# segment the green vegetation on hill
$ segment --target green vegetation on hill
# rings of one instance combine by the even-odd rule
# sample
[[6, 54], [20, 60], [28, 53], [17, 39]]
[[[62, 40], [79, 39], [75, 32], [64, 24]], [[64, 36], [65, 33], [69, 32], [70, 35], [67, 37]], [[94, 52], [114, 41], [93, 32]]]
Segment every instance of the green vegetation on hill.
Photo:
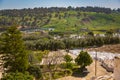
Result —
[[15, 22], [24, 28], [53, 28], [55, 29], [54, 32], [77, 32], [82, 30], [80, 29], [94, 30], [101, 31], [99, 30], [119, 29], [120, 27], [120, 13], [119, 9], [117, 10], [112, 10], [108, 8], [92, 7], [85, 7], [87, 8], [82, 7], [74, 8], [70, 7], [66, 8], [60, 8], [55, 7], [51, 8], [41, 8], [27, 9], [15, 10], [17, 9], [11, 10], [1, 10], [0, 13], [0, 28], [4, 28], [4, 26], [8, 26], [12, 25], [13, 22]]
[[[68, 11], [67, 13], [71, 15], [68, 17], [64, 17], [66, 18], [61, 17], [60, 19], [57, 17], [52, 17], [49, 23], [43, 26], [44, 27], [50, 28], [49, 27], [55, 28], [55, 31], [76, 31], [82, 29], [80, 28], [84, 28], [92, 30], [102, 30], [115, 29], [120, 28], [120, 22], [119, 24], [120, 19], [120, 15], [116, 15], [115, 13], [113, 14], [97, 13], [89, 12], [80, 12], [81, 14], [78, 18], [77, 14], [78, 16], [77, 12], [74, 11], [70, 12]], [[61, 13], [58, 14], [62, 15], [62, 11]]]

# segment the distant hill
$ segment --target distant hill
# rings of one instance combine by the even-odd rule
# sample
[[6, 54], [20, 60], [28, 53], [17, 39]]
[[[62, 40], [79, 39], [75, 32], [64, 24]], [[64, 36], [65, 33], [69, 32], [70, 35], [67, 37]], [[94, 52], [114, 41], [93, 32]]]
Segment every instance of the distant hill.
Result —
[[110, 8], [90, 7], [80, 7], [74, 8], [70, 6], [67, 8], [62, 8], [64, 7], [58, 8], [59, 7], [43, 8], [26, 9], [16, 10], [18, 9], [10, 10], [0, 10], [0, 28], [5, 28], [11, 25], [12, 25], [13, 22], [17, 23], [20, 26], [22, 26], [22, 28], [53, 28], [55, 29], [54, 32], [60, 32], [71, 31], [76, 32], [81, 30], [84, 29], [99, 31], [102, 31], [112, 29], [120, 29], [120, 9], [115, 10], [111, 10]]

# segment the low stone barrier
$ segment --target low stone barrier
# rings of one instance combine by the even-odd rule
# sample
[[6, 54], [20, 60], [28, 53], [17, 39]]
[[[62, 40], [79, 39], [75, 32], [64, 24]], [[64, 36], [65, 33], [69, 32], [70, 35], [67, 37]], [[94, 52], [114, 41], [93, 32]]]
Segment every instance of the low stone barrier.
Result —
[[113, 72], [114, 70], [114, 60], [112, 59], [108, 60], [104, 60], [101, 62], [101, 66], [105, 68], [108, 72]]

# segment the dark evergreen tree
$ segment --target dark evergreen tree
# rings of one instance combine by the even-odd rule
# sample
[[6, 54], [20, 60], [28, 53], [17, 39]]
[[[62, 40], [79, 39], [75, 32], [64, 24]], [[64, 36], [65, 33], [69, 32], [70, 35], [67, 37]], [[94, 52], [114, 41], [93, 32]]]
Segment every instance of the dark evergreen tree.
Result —
[[17, 26], [11, 26], [13, 27], [9, 27], [9, 28], [4, 34], [3, 32], [3, 37], [2, 41], [3, 39], [3, 45], [2, 50], [1, 54], [2, 52], [2, 56], [1, 60], [2, 59], [4, 63], [3, 65], [5, 69], [6, 67], [8, 71], [16, 72], [14, 71], [22, 72], [26, 71], [28, 67], [28, 55], [23, 42], [21, 33], [20, 32], [16, 27]]
[[90, 65], [93, 61], [91, 57], [88, 53], [88, 52], [81, 51], [80, 53], [75, 60], [75, 61], [79, 66], [80, 64], [81, 69], [85, 69], [86, 66]]

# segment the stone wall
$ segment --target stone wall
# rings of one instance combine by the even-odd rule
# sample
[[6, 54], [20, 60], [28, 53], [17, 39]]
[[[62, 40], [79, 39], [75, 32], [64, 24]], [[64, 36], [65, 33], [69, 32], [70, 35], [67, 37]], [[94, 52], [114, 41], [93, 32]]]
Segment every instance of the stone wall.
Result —
[[113, 72], [114, 70], [114, 60], [112, 59], [107, 59], [109, 60], [105, 60], [101, 61], [101, 66], [107, 70], [109, 72]]

